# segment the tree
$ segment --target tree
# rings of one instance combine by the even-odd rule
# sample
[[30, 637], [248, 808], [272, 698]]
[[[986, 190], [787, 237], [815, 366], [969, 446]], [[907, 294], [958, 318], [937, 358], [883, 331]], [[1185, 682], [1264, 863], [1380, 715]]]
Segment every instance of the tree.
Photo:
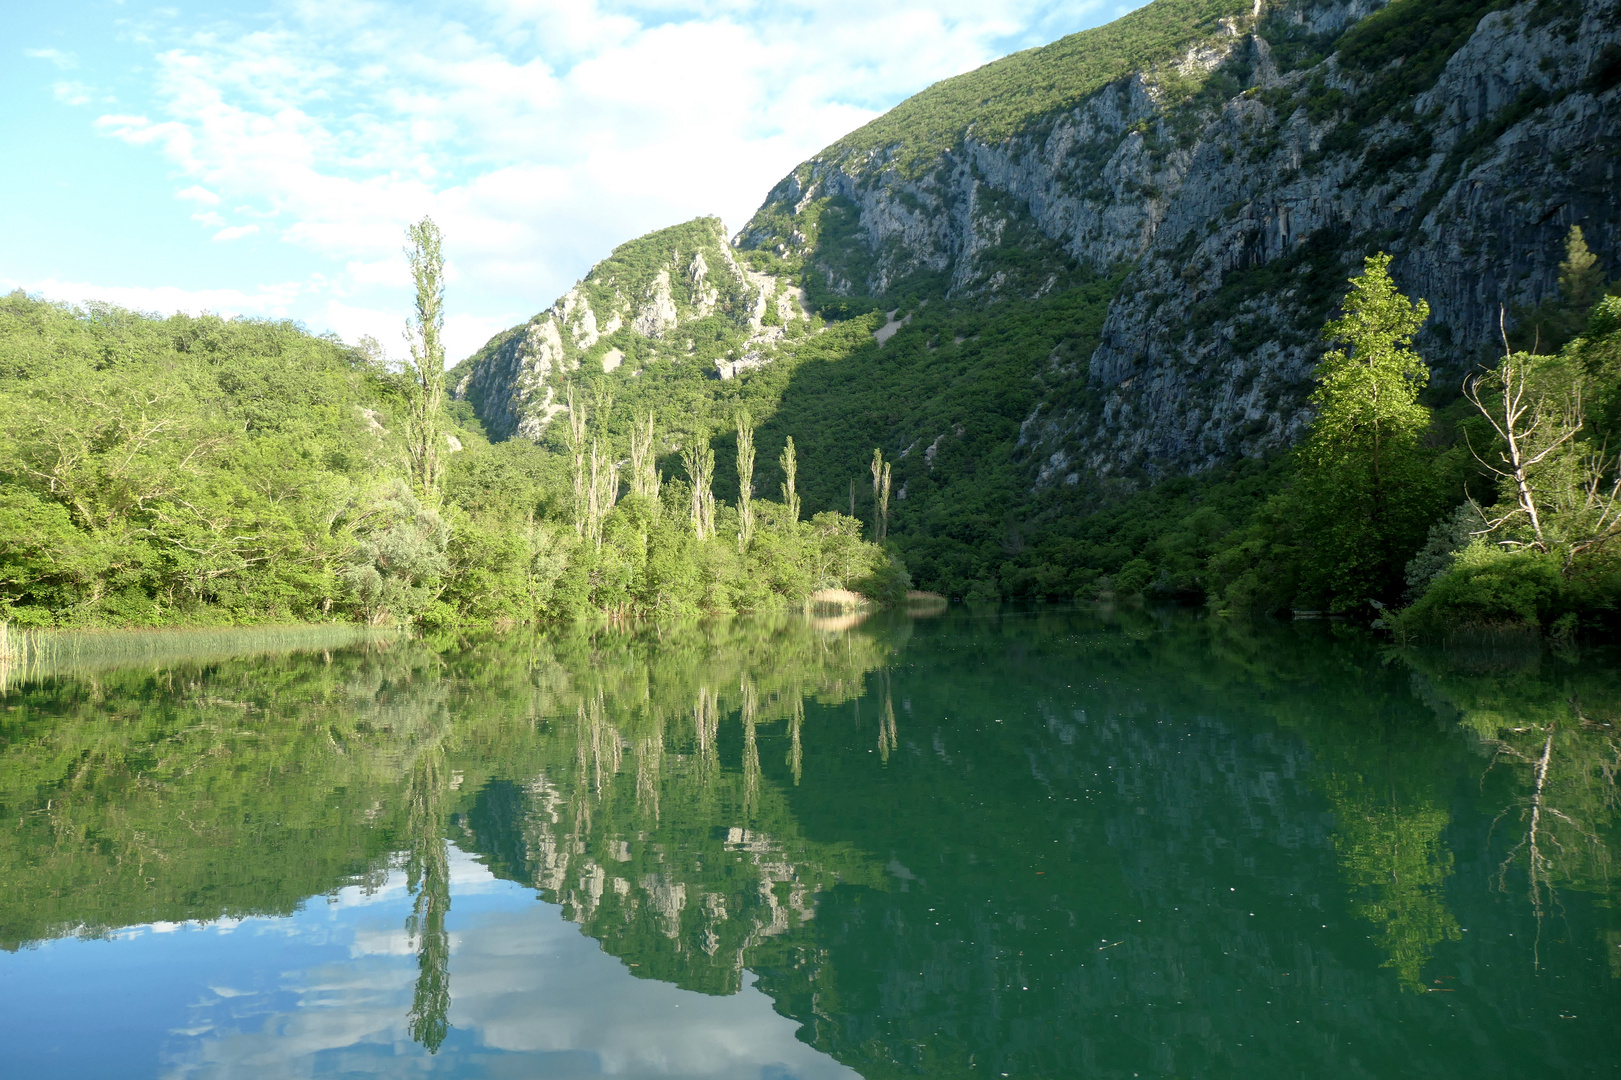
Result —
[[1409, 345], [1430, 312], [1426, 301], [1413, 302], [1398, 291], [1388, 273], [1390, 255], [1371, 255], [1342, 302], [1342, 316], [1325, 324], [1324, 337], [1340, 345], [1325, 354], [1314, 373], [1318, 386], [1311, 398], [1318, 416], [1301, 451], [1297, 490], [1302, 500], [1302, 522], [1310, 546], [1308, 580], [1338, 611], [1399, 592], [1406, 560], [1423, 542], [1438, 505], [1437, 493], [1420, 440], [1430, 423], [1430, 411], [1417, 398], [1429, 379], [1429, 369]]
[[658, 499], [660, 483], [656, 460], [654, 415], [649, 411], [644, 429], [639, 425], [633, 425], [631, 441], [631, 488], [632, 494], [652, 499]]
[[796, 489], [797, 463], [795, 445], [790, 435], [786, 440], [779, 462], [786, 478], [781, 490], [789, 522], [798, 522], [800, 513], [800, 502]]
[[691, 502], [692, 522], [696, 536], [700, 541], [714, 534], [714, 497], [712, 489], [714, 470], [714, 454], [709, 442], [708, 433], [700, 430], [693, 437], [689, 445], [682, 452], [682, 459], [692, 485]]
[[441, 335], [443, 324], [443, 261], [440, 230], [429, 216], [406, 229], [409, 245], [406, 250], [416, 290], [415, 317], [408, 322], [406, 335], [410, 351], [407, 443], [413, 482], [422, 496], [436, 503], [441, 479], [439, 418], [443, 403], [445, 359]]
[[1602, 296], [1604, 285], [1604, 275], [1596, 256], [1588, 249], [1581, 226], [1572, 225], [1566, 239], [1566, 259], [1561, 263], [1558, 281], [1561, 292], [1569, 303], [1585, 312]]
[[740, 529], [738, 537], [739, 551], [745, 550], [753, 538], [755, 521], [752, 503], [755, 450], [753, 441], [754, 431], [751, 414], [745, 409], [737, 416], [737, 466], [739, 481], [739, 501]]
[[1493, 530], [1522, 515], [1530, 533], [1529, 544], [1548, 551], [1543, 508], [1559, 478], [1547, 474], [1557, 471], [1549, 466], [1564, 463], [1560, 452], [1582, 431], [1581, 382], [1566, 378], [1565, 394], [1549, 387], [1542, 368], [1549, 366], [1528, 353], [1508, 353], [1495, 370], [1465, 379], [1462, 392], [1493, 428], [1501, 443], [1493, 461], [1476, 453], [1476, 460], [1508, 490], [1511, 506], [1488, 524]]
[[1533, 308], [1517, 308], [1511, 313], [1517, 329], [1509, 336], [1514, 346], [1532, 354], [1553, 354], [1581, 334], [1589, 311], [1605, 294], [1605, 275], [1597, 257], [1589, 248], [1580, 225], [1571, 225], [1564, 240], [1564, 257], [1558, 267], [1557, 294], [1549, 296]]
[[882, 541], [887, 535], [887, 524], [888, 506], [891, 483], [891, 464], [883, 461], [881, 448], [875, 448], [871, 468], [874, 497], [874, 540]]
[[569, 425], [566, 435], [572, 458], [572, 466], [574, 525], [577, 537], [585, 537], [588, 521], [588, 500], [585, 461], [585, 439], [587, 427], [587, 409], [583, 401], [578, 401], [571, 383], [566, 390], [567, 410], [569, 414]]

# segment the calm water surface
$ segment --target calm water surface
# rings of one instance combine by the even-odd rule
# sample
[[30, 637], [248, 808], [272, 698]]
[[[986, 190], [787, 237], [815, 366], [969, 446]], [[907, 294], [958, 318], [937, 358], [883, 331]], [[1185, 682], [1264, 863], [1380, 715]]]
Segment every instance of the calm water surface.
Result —
[[956, 610], [936, 619], [819, 627], [800, 620], [742, 621], [675, 630], [368, 643], [346, 649], [62, 674], [0, 672], [0, 1075], [77, 1078], [370, 1075], [708, 1077], [1583, 1077], [1621, 1075], [1621, 890], [1615, 852], [1621, 679], [1609, 654], [1534, 655], [1503, 646], [1415, 654], [1330, 626], [1245, 628], [1183, 614], [1038, 611], [983, 615]]

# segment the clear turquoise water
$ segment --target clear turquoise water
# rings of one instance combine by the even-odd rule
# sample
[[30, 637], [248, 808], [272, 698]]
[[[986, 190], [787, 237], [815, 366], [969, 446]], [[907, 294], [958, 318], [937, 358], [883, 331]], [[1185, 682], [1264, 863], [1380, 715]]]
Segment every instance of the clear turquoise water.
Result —
[[1613, 861], [1621, 681], [1608, 653], [1547, 654], [1510, 641], [1414, 653], [1334, 625], [1245, 627], [1173, 612], [953, 612], [940, 618], [875, 620], [851, 629], [783, 619], [676, 629], [368, 644], [345, 650], [13, 679], [0, 705], [0, 1074], [23, 1077], [407, 1075], [522, 1076], [1586, 1077], [1621, 1073], [1621, 920]]

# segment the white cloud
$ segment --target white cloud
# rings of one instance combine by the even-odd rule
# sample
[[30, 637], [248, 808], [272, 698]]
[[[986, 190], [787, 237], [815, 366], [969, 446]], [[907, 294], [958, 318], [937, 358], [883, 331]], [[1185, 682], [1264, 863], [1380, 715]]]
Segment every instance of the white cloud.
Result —
[[219, 230], [211, 237], [215, 241], [229, 241], [256, 234], [260, 231], [259, 226], [255, 224], [231, 226]]
[[104, 115], [95, 122], [101, 133], [163, 154], [181, 179], [177, 196], [210, 208], [229, 198], [236, 223], [216, 211], [195, 216], [218, 240], [247, 235], [254, 229], [303, 251], [311, 269], [330, 275], [332, 287], [306, 299], [305, 318], [360, 290], [378, 307], [409, 303], [399, 255], [404, 225], [430, 212], [445, 231], [452, 306], [488, 322], [517, 303], [524, 316], [543, 307], [616, 244], [654, 228], [716, 213], [734, 230], [743, 225], [768, 189], [799, 161], [922, 86], [1099, 19], [1098, 0], [1065, 6], [1048, 0], [905, 0], [891, 6], [844, 0], [764, 4], [755, 0], [488, 0], [455, 8], [287, 0], [248, 26], [195, 26], [157, 52], [153, 97], [140, 112]]
[[81, 305], [94, 301], [106, 302], [129, 309], [166, 315], [177, 312], [195, 315], [210, 313], [229, 318], [241, 315], [253, 317], [292, 317], [295, 303], [311, 289], [298, 283], [265, 284], [249, 291], [230, 288], [188, 290], [171, 286], [109, 286], [49, 279], [23, 282], [0, 277], [0, 290], [20, 289], [47, 299]]
[[27, 58], [44, 60], [52, 64], [61, 70], [70, 70], [78, 67], [78, 61], [75, 54], [58, 50], [54, 48], [24, 50], [24, 54]]
[[93, 89], [82, 83], [67, 81], [60, 81], [52, 85], [53, 96], [59, 101], [70, 106], [77, 106], [87, 104], [93, 99]]

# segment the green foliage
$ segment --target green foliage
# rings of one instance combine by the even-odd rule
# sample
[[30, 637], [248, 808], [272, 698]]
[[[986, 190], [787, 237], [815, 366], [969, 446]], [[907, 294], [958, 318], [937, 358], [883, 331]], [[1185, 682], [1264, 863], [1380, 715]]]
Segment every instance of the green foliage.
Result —
[[1300, 451], [1299, 502], [1307, 538], [1309, 586], [1322, 593], [1336, 609], [1354, 607], [1370, 597], [1393, 598], [1400, 590], [1404, 565], [1420, 544], [1440, 505], [1433, 470], [1420, 440], [1430, 425], [1430, 411], [1417, 400], [1430, 375], [1426, 365], [1408, 346], [1430, 311], [1423, 299], [1414, 304], [1397, 291], [1388, 274], [1389, 255], [1370, 256], [1343, 302], [1344, 315], [1326, 324], [1325, 337], [1344, 345], [1325, 354], [1316, 371], [1318, 386], [1311, 399], [1318, 411], [1315, 423]]
[[958, 144], [970, 128], [979, 141], [994, 143], [1017, 134], [1041, 120], [1072, 107], [1111, 82], [1176, 57], [1196, 42], [1216, 35], [1221, 20], [1249, 15], [1253, 5], [1232, 0], [1157, 0], [1106, 25], [1065, 37], [1047, 46], [1018, 53], [934, 85], [832, 145], [821, 157], [830, 161], [885, 151], [902, 170], [919, 167]]
[[1509, 341], [1515, 348], [1534, 353], [1554, 353], [1583, 333], [1588, 321], [1589, 313], [1604, 296], [1606, 289], [1604, 268], [1588, 247], [1580, 226], [1573, 224], [1567, 234], [1557, 280], [1558, 294], [1529, 309], [1517, 308], [1514, 313], [1515, 326]]
[[451, 533], [438, 512], [418, 499], [407, 484], [398, 481], [378, 493], [372, 502], [357, 511], [353, 525], [355, 540], [340, 574], [353, 593], [358, 612], [370, 623], [411, 622], [439, 595], [442, 580], [450, 569], [445, 552]]
[[1532, 550], [1508, 551], [1478, 539], [1457, 554], [1448, 570], [1433, 581], [1417, 602], [1402, 612], [1395, 625], [1402, 631], [1427, 636], [1443, 636], [1457, 631], [1537, 628], [1545, 618], [1554, 614], [1566, 591], [1558, 557]]
[[1457, 521], [1439, 524], [1409, 570], [1409, 581], [1422, 592], [1391, 624], [1405, 634], [1439, 638], [1470, 629], [1614, 630], [1621, 601], [1621, 475], [1613, 450], [1614, 412], [1621, 375], [1614, 358], [1621, 353], [1621, 299], [1608, 296], [1595, 305], [1587, 323], [1590, 336], [1575, 339], [1554, 357], [1511, 352], [1493, 370], [1466, 383], [1466, 392], [1489, 422], [1488, 435], [1472, 448], [1497, 489], [1484, 507], [1460, 509]]
[[[908, 577], [895, 555], [860, 539], [860, 522], [834, 514], [792, 521], [776, 503], [752, 502], [757, 528], [745, 529], [735, 508], [720, 506], [718, 526], [699, 539], [666, 501], [629, 497], [604, 512], [601, 543], [578, 540], [567, 458], [523, 440], [490, 445], [477, 425], [459, 426], [455, 409], [395, 424], [424, 400], [421, 385], [377, 369], [371, 358], [288, 325], [177, 316], [165, 321], [101, 306], [82, 312], [14, 294], [0, 305], [0, 481], [0, 620], [23, 626], [281, 622], [331, 618], [440, 627], [472, 622], [507, 624], [602, 614], [662, 617], [791, 607], [818, 587], [851, 587], [886, 603], [903, 598]], [[624, 411], [600, 418], [594, 432], [612, 461]], [[437, 465], [422, 455], [422, 434], [433, 430], [441, 443]], [[701, 377], [692, 390], [714, 408], [709, 389], [721, 384]], [[653, 388], [666, 408], [682, 398]], [[632, 405], [645, 416], [647, 399], [631, 392]]]
[[0, 617], [31, 624], [283, 621], [319, 617], [343, 601], [340, 570], [349, 541], [340, 519], [395, 453], [385, 431], [393, 389], [355, 352], [289, 324], [177, 316], [161, 320], [95, 304], [84, 312], [13, 293], [0, 306], [0, 474], [0, 575]]

